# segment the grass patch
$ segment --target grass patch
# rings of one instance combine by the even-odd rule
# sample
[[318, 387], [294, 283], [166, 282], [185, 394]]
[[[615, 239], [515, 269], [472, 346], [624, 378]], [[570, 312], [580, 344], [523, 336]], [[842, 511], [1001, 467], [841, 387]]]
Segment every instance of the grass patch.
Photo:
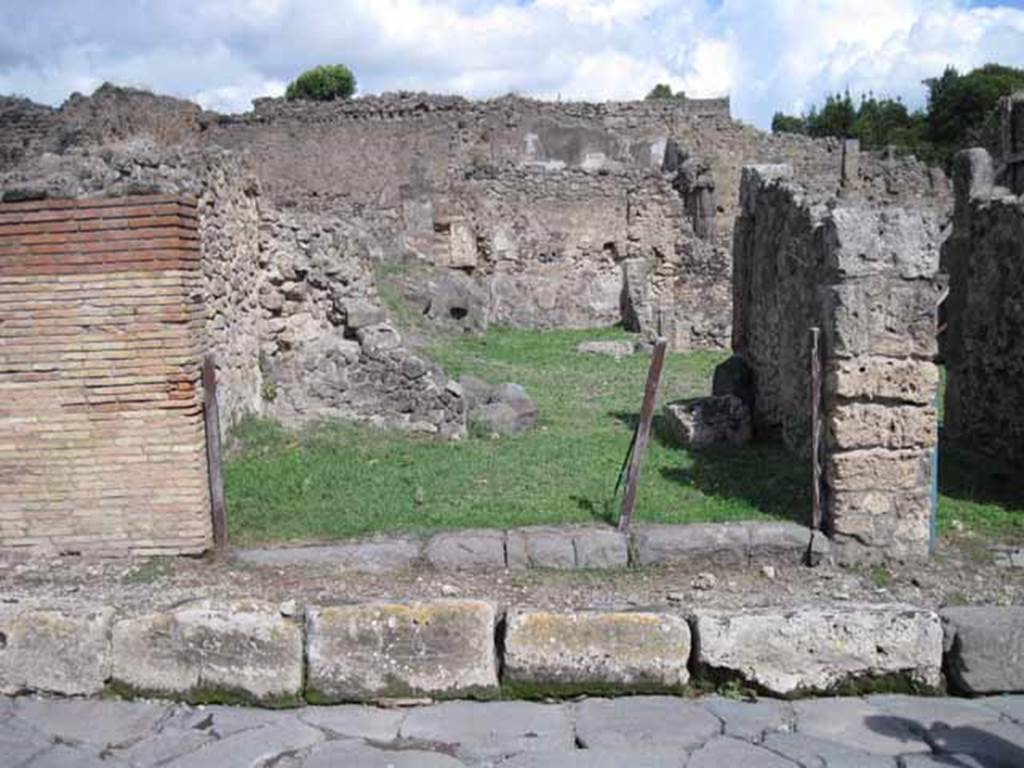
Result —
[[[449, 444], [342, 422], [318, 423], [294, 434], [267, 420], [247, 419], [233, 431], [224, 474], [232, 540], [243, 544], [271, 540], [336, 538], [377, 532], [422, 531], [471, 527], [505, 527], [557, 523], [612, 522], [619, 506], [611, 497], [640, 406], [650, 356], [638, 355], [618, 362], [603, 356], [577, 356], [574, 346], [582, 340], [635, 338], [617, 329], [548, 332], [496, 329], [481, 337], [460, 337], [435, 346], [430, 353], [453, 378], [467, 372], [494, 383], [514, 381], [523, 385], [539, 405], [540, 419], [533, 431], [515, 438], [471, 438]], [[642, 476], [637, 511], [639, 521], [680, 522], [799, 517], [809, 509], [807, 468], [776, 446], [755, 446], [743, 451], [690, 453], [669, 445], [657, 421]], [[659, 402], [709, 393], [712, 371], [724, 354], [699, 352], [667, 356]]]

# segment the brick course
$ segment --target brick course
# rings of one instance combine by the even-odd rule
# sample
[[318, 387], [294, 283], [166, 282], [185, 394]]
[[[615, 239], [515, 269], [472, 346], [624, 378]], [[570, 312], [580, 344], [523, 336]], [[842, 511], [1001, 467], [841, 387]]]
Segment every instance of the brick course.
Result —
[[25, 547], [124, 554], [198, 553], [210, 544], [209, 495], [198, 371], [203, 346], [196, 203], [186, 198], [154, 195], [113, 199], [41, 201], [0, 205], [0, 548]]

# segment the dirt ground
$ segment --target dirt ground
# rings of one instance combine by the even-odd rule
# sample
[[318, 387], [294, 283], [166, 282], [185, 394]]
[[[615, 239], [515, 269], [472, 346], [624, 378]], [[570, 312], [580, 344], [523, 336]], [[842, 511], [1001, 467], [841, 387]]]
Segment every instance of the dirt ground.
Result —
[[653, 568], [604, 572], [496, 571], [481, 573], [439, 572], [425, 569], [377, 575], [349, 573], [328, 565], [261, 566], [211, 558], [112, 559], [96, 560], [73, 556], [51, 557], [0, 556], [0, 603], [42, 605], [74, 609], [97, 603], [112, 605], [128, 615], [163, 608], [196, 598], [252, 597], [272, 601], [323, 604], [376, 600], [434, 599], [454, 596], [490, 600], [502, 608], [530, 607], [560, 610], [652, 608], [684, 612], [695, 607], [734, 608], [869, 602], [902, 602], [929, 608], [967, 604], [1024, 604], [1024, 568], [995, 564], [988, 544], [971, 536], [945, 542], [928, 562], [857, 568], [827, 566], [726, 569]]

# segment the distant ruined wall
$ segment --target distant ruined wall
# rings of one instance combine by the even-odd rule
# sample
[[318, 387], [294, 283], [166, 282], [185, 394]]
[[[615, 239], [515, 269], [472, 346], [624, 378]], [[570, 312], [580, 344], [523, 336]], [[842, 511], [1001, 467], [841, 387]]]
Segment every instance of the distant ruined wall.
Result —
[[858, 561], [923, 556], [928, 554], [932, 450], [937, 442], [937, 419], [934, 403], [938, 383], [935, 312], [942, 286], [938, 276], [938, 220], [932, 211], [877, 205], [860, 197], [838, 201], [819, 188], [793, 183], [794, 173], [790, 166], [762, 166], [745, 168], [741, 195], [742, 213], [735, 226], [733, 347], [753, 369], [755, 381], [755, 425], [763, 433], [778, 432], [796, 455], [811, 456], [810, 328], [820, 327], [822, 365], [825, 376], [823, 398], [826, 525], [842, 561]]

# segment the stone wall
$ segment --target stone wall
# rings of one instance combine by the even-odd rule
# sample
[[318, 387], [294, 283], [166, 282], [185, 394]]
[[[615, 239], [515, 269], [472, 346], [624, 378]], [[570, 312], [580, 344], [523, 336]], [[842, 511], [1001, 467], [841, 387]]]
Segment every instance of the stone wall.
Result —
[[793, 169], [787, 165], [745, 168], [734, 248], [734, 348], [753, 369], [756, 388], [753, 418], [760, 432], [777, 433], [798, 456], [811, 456], [810, 328], [821, 328], [821, 357], [826, 379], [823, 394], [826, 525], [842, 561], [921, 556], [928, 554], [932, 449], [936, 442], [936, 307], [943, 286], [938, 279], [938, 221], [929, 210], [878, 205], [854, 195], [841, 201], [812, 186], [793, 184]]
[[[950, 294], [945, 306], [947, 323], [943, 348], [947, 370], [944, 433], [951, 443], [988, 455], [1007, 465], [1024, 468], [1024, 336], [1024, 176], [1004, 172], [1003, 178], [1011, 182], [1020, 179], [1016, 190], [994, 185], [996, 176], [992, 158], [983, 148], [960, 152], [954, 160], [956, 203], [953, 234], [943, 248], [943, 268], [949, 272]], [[1024, 150], [1024, 136], [1019, 142]]]
[[47, 201], [0, 205], [0, 435], [0, 547], [141, 554], [198, 553], [210, 542], [210, 507], [202, 410], [197, 393], [203, 322], [197, 305], [200, 261], [195, 202], [161, 196], [83, 201]]

